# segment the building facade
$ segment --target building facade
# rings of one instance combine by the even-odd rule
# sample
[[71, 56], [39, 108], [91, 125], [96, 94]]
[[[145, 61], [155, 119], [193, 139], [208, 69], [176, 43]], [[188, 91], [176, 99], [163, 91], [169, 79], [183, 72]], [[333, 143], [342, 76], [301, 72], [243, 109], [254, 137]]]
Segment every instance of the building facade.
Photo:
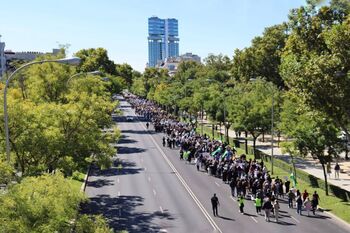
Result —
[[149, 53], [148, 66], [150, 67], [154, 67], [160, 62], [165, 60], [170, 57], [179, 57], [179, 49], [178, 26], [178, 20], [173, 18], [165, 19], [161, 19], [157, 17], [150, 17], [148, 20], [148, 49]]
[[1, 34], [0, 36], [0, 78], [2, 78], [4, 74], [6, 69], [6, 65], [5, 50], [5, 42], [1, 42]]
[[177, 57], [170, 57], [165, 59], [165, 61], [159, 61], [156, 66], [158, 68], [160, 68], [167, 69], [170, 76], [172, 76], [176, 74], [177, 70], [178, 67], [181, 62], [190, 61], [201, 63], [201, 59], [198, 55], [190, 53], [186, 53], [182, 55]]

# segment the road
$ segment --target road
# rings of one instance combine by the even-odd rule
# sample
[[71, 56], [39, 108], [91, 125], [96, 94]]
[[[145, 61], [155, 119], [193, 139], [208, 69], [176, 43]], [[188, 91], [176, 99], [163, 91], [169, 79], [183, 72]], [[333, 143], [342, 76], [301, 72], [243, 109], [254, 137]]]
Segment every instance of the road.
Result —
[[[222, 183], [220, 179], [209, 176], [204, 172], [198, 172], [193, 164], [187, 164], [179, 159], [178, 150], [166, 148], [161, 145], [162, 134], [156, 134], [152, 128], [147, 130], [144, 122], [138, 119], [128, 122], [125, 117], [119, 117], [117, 121], [122, 133], [122, 137], [118, 144], [118, 156], [115, 160], [112, 168], [101, 171], [94, 166], [91, 170], [86, 189], [86, 193], [91, 201], [84, 209], [85, 213], [102, 214], [107, 217], [111, 227], [117, 231], [124, 230], [131, 232], [172, 232], [176, 233], [227, 232], [255, 233], [259, 228], [259, 232], [298, 232], [317, 233], [324, 232], [341, 233], [350, 232], [349, 226], [338, 221], [323, 213], [317, 213], [316, 217], [299, 216], [295, 213], [295, 209], [288, 209], [286, 203], [281, 203], [281, 217], [279, 223], [271, 222], [265, 222], [263, 216], [256, 214], [252, 201], [245, 200], [245, 215], [238, 213], [238, 202], [231, 197], [228, 185]], [[220, 217], [213, 217], [211, 209], [210, 199], [213, 193], [217, 194], [220, 202], [219, 213]], [[119, 104], [124, 116], [135, 115], [129, 104], [122, 99]]]

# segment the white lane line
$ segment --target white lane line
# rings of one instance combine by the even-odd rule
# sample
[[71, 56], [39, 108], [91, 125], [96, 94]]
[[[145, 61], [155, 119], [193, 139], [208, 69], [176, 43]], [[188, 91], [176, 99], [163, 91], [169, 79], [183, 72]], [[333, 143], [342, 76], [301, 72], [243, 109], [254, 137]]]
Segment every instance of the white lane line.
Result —
[[118, 193], [117, 194], [119, 198], [120, 195], [120, 191], [118, 191]]
[[160, 229], [159, 233], [160, 232], [162, 233], [166, 233], [169, 232], [165, 229]]
[[118, 177], [117, 182], [118, 183], [120, 183], [120, 179]]
[[230, 197], [233, 201], [237, 202], [237, 200], [235, 200], [231, 195]]
[[156, 192], [153, 188], [153, 192], [154, 196], [156, 196]]
[[292, 216], [290, 217], [296, 221], [296, 222], [300, 223], [300, 221], [294, 217]]
[[257, 224], [258, 222], [255, 218], [251, 216], [252, 220], [253, 219]]
[[151, 182], [151, 177], [148, 177], [148, 181]]
[[[197, 205], [209, 222], [213, 228], [213, 229], [218, 231], [218, 232], [222, 233], [221, 229], [218, 226], [209, 214], [201, 203], [190, 188], [182, 177], [171, 162], [167, 157], [161, 148], [160, 148], [151, 134], [149, 134], [150, 137], [152, 141], [156, 147], [170, 167], [174, 172], [174, 173], [180, 181], [184, 187], [190, 195]], [[146, 130], [146, 129], [140, 122], [139, 124]]]
[[165, 213], [164, 212], [161, 205], [160, 208], [161, 213]]
[[147, 169], [145, 166], [144, 168], [145, 172]]
[[220, 187], [220, 183], [219, 185], [216, 181], [215, 184], [219, 187]]

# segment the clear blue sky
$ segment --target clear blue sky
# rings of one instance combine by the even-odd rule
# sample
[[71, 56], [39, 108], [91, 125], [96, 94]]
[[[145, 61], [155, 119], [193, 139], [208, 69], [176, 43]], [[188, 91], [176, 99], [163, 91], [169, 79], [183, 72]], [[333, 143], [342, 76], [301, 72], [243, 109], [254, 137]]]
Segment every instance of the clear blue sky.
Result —
[[6, 42], [6, 48], [15, 51], [50, 51], [59, 44], [70, 44], [69, 52], [73, 53], [83, 48], [103, 47], [108, 50], [109, 57], [117, 63], [128, 63], [136, 69], [142, 72], [148, 59], [147, 32], [147, 18], [154, 15], [162, 18], [177, 18], [179, 22], [180, 54], [187, 52], [192, 52], [204, 58], [210, 53], [217, 54], [221, 53], [232, 57], [235, 48], [243, 48], [249, 46], [252, 38], [261, 34], [266, 27], [286, 21], [290, 9], [304, 5], [306, 0], [171, 0], [55, 0], [8, 0], [0, 2], [0, 32], [2, 40]]

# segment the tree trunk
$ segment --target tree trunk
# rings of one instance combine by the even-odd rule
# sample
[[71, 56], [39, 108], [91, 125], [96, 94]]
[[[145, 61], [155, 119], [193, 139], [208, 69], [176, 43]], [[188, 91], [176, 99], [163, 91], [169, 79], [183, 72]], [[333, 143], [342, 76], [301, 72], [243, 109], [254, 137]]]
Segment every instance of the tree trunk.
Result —
[[247, 135], [248, 137], [247, 132], [248, 131], [245, 131], [245, 153], [248, 154], [248, 142]]
[[329, 195], [328, 190], [328, 185], [327, 176], [326, 169], [324, 163], [325, 162], [321, 162], [322, 167], [324, 175], [325, 183], [325, 188], [326, 196], [328, 196]]
[[214, 140], [214, 124], [212, 124], [212, 137]]
[[256, 159], [256, 143], [257, 137], [254, 137], [253, 135], [253, 149], [254, 159]]
[[263, 132], [262, 135], [262, 142], [265, 142], [265, 132]]

